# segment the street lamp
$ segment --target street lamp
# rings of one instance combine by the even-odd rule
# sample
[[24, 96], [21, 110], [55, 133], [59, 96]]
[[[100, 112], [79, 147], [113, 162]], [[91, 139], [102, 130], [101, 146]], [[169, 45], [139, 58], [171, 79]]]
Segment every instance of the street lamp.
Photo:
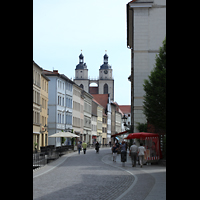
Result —
[[127, 120], [127, 118], [124, 113], [124, 116], [122, 118], [124, 125], [125, 126], [127, 126], [126, 122]]

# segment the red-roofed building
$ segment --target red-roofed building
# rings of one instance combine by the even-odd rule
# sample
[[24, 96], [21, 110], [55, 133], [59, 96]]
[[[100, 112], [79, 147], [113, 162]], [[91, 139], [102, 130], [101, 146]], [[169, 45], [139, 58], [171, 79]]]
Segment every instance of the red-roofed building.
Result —
[[[99, 103], [99, 104], [103, 106], [104, 109], [103, 118], [104, 123], [103, 124], [103, 130], [104, 134], [106, 130], [107, 134], [107, 139], [106, 143], [108, 144], [111, 140], [111, 102], [109, 94], [92, 94], [93, 98], [94, 96], [93, 100], [94, 100]], [[105, 122], [105, 120], [107, 124], [107, 128], [104, 124]]]

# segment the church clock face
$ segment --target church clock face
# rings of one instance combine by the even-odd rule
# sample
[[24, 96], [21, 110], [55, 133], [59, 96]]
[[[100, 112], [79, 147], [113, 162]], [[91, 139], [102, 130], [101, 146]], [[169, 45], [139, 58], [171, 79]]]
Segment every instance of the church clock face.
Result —
[[104, 70], [104, 73], [107, 74], [108, 72], [108, 70]]

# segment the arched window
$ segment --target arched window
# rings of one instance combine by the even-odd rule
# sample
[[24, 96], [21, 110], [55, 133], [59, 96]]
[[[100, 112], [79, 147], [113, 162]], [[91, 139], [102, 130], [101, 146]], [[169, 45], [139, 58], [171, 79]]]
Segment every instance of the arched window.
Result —
[[83, 89], [84, 89], [84, 87], [81, 83], [80, 87]]
[[108, 94], [108, 85], [106, 84], [104, 84], [104, 94]]

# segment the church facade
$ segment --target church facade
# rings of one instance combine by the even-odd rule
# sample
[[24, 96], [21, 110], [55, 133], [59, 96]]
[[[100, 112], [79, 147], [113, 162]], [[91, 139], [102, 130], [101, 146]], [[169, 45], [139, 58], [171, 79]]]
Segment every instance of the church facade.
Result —
[[[96, 80], [94, 80], [88, 79], [88, 71], [86, 63], [84, 63], [84, 57], [82, 53], [79, 56], [79, 63], [80, 64], [76, 65], [75, 73], [75, 77], [74, 82], [82, 88], [87, 92], [91, 94], [110, 94], [110, 99], [114, 101], [114, 80], [112, 76], [112, 69], [110, 65], [108, 63], [108, 56], [106, 53], [103, 58], [104, 59], [104, 63], [100, 66], [99, 73], [99, 78]], [[97, 87], [90, 87], [91, 82], [92, 83], [96, 83], [97, 85]]]

